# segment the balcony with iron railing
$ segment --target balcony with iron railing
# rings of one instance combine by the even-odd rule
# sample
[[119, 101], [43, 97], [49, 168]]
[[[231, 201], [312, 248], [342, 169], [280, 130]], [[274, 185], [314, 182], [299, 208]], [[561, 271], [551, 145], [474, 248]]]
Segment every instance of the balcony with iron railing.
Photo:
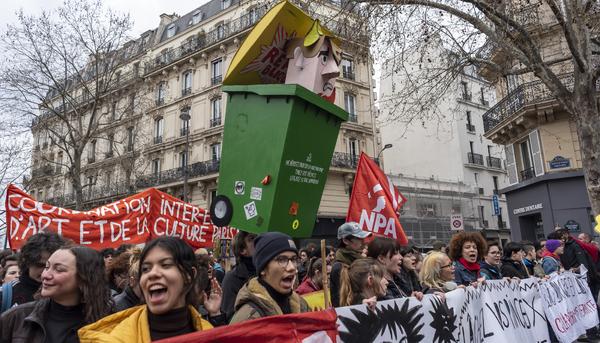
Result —
[[161, 144], [163, 140], [163, 139], [162, 135], [158, 136], [155, 136], [153, 139], [153, 143], [156, 144]]
[[192, 88], [191, 87], [187, 87], [183, 89], [182, 90], [182, 97], [186, 96], [191, 94], [192, 90]]
[[51, 165], [45, 165], [40, 167], [32, 169], [32, 173], [31, 174], [32, 178], [36, 178], [40, 177], [49, 176], [53, 175], [53, 174], [55, 170]]
[[188, 135], [189, 131], [189, 127], [184, 127], [180, 129], [180, 137], [186, 137], [184, 136]]
[[[143, 176], [138, 178], [136, 184], [137, 188], [145, 188], [176, 182], [183, 182], [184, 172], [185, 171], [183, 167], [179, 167]], [[218, 173], [220, 162], [219, 160], [208, 160], [210, 161], [197, 162], [187, 166], [187, 176], [190, 178], [198, 177]]]
[[475, 132], [475, 126], [473, 124], [467, 123], [466, 126], [468, 132]]
[[46, 107], [41, 107], [41, 114], [37, 117], [33, 119], [32, 125], [34, 126], [38, 124], [42, 121], [53, 116], [57, 113], [67, 112], [93, 102], [108, 94], [124, 87], [140, 79], [140, 75], [131, 71], [130, 73], [121, 74], [119, 78], [115, 78], [111, 81], [111, 85], [104, 87], [102, 92], [98, 97], [95, 92], [86, 90], [82, 87], [78, 89], [83, 89], [83, 93], [77, 96], [68, 92], [54, 96], [54, 99], [58, 100], [61, 104], [55, 107], [51, 107], [51, 99], [48, 100]]
[[535, 172], [533, 167], [525, 169], [521, 171], [520, 170], [521, 181], [524, 181], [529, 179], [533, 179], [535, 176]]
[[165, 99], [163, 98], [159, 98], [155, 99], [155, 105], [157, 106], [161, 106], [165, 104]]
[[357, 123], [358, 121], [358, 116], [354, 114], [349, 114], [348, 118], [348, 122]]
[[475, 153], [469, 152], [468, 153], [468, 163], [471, 164], [479, 165], [483, 166], [484, 164], [484, 162], [483, 155]]
[[212, 77], [211, 80], [211, 85], [217, 85], [221, 83], [222, 81], [222, 75], [217, 75], [219, 76]]
[[219, 115], [218, 117], [214, 117], [210, 119], [210, 126], [211, 128], [214, 127], [221, 125], [221, 118]]
[[491, 168], [499, 169], [503, 169], [502, 164], [502, 159], [494, 157], [488, 156], [486, 158], [487, 162], [487, 166]]
[[229, 38], [250, 28], [266, 13], [269, 8], [268, 4], [259, 7], [252, 13], [248, 13], [239, 17], [208, 32], [204, 35], [190, 41], [185, 42], [180, 46], [170, 50], [158, 56], [152, 61], [145, 65], [145, 74], [149, 74], [166, 66], [181, 60], [194, 54], [225, 39]]
[[346, 79], [351, 80], [355, 80], [355, 75], [353, 71], [351, 70], [344, 69], [342, 73], [343, 78]]
[[[518, 86], [483, 115], [484, 129], [486, 135], [502, 127], [506, 124], [524, 113], [530, 108], [534, 109], [534, 105], [555, 101], [555, 96], [551, 90], [541, 81], [535, 81], [524, 83]], [[572, 73], [558, 75], [559, 79], [568, 90], [573, 90], [574, 80]], [[600, 92], [600, 78], [596, 84], [596, 90]], [[536, 111], [533, 111], [532, 118], [536, 118], [538, 115]]]

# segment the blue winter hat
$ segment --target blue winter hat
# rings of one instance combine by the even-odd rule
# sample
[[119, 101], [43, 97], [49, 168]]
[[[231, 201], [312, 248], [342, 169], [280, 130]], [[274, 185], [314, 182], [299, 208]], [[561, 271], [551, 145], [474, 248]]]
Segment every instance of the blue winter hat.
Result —
[[294, 242], [290, 236], [279, 232], [268, 232], [258, 235], [254, 241], [255, 251], [253, 258], [253, 262], [256, 268], [257, 275], [259, 274], [273, 258], [286, 251], [291, 251], [298, 254], [298, 250], [296, 247]]

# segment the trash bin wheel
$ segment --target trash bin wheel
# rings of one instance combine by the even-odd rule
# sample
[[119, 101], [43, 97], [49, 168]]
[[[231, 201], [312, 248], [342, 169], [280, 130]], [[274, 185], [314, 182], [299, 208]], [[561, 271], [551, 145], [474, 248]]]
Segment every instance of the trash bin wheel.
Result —
[[213, 201], [210, 208], [210, 215], [212, 223], [220, 227], [227, 226], [231, 221], [233, 214], [233, 208], [232, 204], [230, 200], [227, 196], [223, 195], [217, 195]]

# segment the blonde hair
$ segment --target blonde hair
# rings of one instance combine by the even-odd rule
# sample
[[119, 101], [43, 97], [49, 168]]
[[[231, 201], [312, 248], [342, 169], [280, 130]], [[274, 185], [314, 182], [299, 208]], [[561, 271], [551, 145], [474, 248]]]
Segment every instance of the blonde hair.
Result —
[[[381, 287], [381, 280], [384, 276], [384, 269], [381, 264], [372, 258], [356, 259], [349, 268], [347, 266], [343, 266], [340, 274], [340, 306], [348, 306], [356, 304], [356, 303], [360, 297], [364, 297], [365, 290], [367, 289], [367, 281], [369, 276], [373, 277], [373, 288]], [[374, 294], [378, 293], [376, 289], [374, 289]], [[380, 290], [385, 294], [386, 290]]]
[[430, 253], [424, 258], [421, 269], [419, 273], [419, 279], [422, 285], [432, 288], [443, 288], [443, 286], [446, 281], [442, 280], [440, 276], [441, 272], [441, 268], [445, 258], [449, 258], [446, 254], [438, 251], [435, 251]]

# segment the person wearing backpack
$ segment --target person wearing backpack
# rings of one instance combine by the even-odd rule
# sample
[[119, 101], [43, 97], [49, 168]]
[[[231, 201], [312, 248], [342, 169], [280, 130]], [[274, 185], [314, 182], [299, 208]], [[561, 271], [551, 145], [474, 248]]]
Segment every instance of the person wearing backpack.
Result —
[[34, 295], [39, 289], [41, 285], [41, 277], [47, 261], [50, 256], [57, 250], [65, 245], [65, 241], [57, 234], [52, 232], [44, 231], [31, 236], [22, 247], [20, 253], [19, 262], [20, 274], [19, 279], [2, 286], [2, 305], [1, 312], [4, 312], [11, 307], [29, 302], [34, 301]]

